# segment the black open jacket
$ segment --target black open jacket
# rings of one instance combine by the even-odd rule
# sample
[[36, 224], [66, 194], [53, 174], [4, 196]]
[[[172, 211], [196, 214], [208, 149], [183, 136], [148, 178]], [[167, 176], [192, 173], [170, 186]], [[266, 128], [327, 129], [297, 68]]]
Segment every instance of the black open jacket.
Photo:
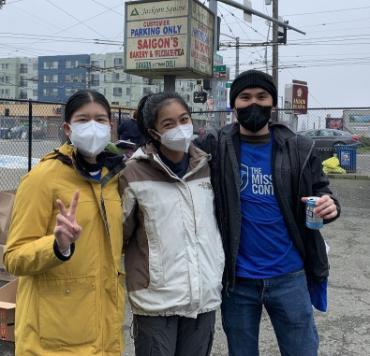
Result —
[[[329, 187], [328, 179], [323, 173], [320, 159], [313, 152], [314, 142], [309, 138], [298, 135], [282, 124], [271, 124], [270, 129], [273, 137], [272, 172], [274, 191], [292, 241], [302, 257], [307, 275], [319, 282], [329, 275], [329, 266], [324, 239], [319, 230], [311, 230], [305, 227], [305, 204], [301, 202], [301, 197], [329, 195], [336, 202], [339, 218], [340, 208], [338, 200], [334, 197]], [[197, 140], [196, 144], [205, 151], [212, 154], [211, 167], [212, 183], [214, 187], [217, 219], [222, 235], [226, 259], [224, 278], [225, 289], [233, 288], [235, 280], [236, 261], [239, 249], [241, 230], [240, 179], [240, 143], [239, 124], [234, 123], [224, 127], [220, 131], [207, 134], [203, 140]], [[324, 223], [328, 223], [336, 219], [324, 220]]]

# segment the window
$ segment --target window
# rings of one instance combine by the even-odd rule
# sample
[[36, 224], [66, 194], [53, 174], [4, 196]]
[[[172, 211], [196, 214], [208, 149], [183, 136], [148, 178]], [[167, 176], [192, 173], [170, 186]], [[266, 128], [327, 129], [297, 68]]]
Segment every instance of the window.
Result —
[[120, 80], [120, 73], [113, 73], [112, 76], [112, 81], [115, 82], [119, 82]]
[[27, 99], [28, 95], [27, 94], [27, 90], [22, 90], [21, 89], [19, 98], [22, 99]]
[[96, 70], [94, 69], [99, 68], [101, 67], [101, 65], [100, 61], [96, 60], [92, 60], [91, 63], [91, 67], [96, 67], [92, 69]]
[[10, 94], [10, 90], [8, 89], [1, 89], [0, 92], [2, 96], [9, 96]]
[[43, 95], [46, 96], [50, 97], [51, 96], [57, 96], [58, 94], [58, 89], [56, 88], [44, 88], [43, 91]]
[[2, 63], [1, 68], [4, 69], [8, 69], [9, 68], [9, 64], [7, 63]]
[[52, 75], [44, 75], [44, 83], [57, 83], [58, 81], [58, 75], [56, 74]]
[[20, 72], [21, 74], [25, 74], [28, 73], [28, 68], [27, 64], [20, 64]]
[[98, 74], [91, 74], [91, 86], [99, 86], [100, 84], [100, 75]]
[[144, 87], [143, 90], [143, 95], [147, 95], [151, 93], [151, 88], [149, 87]]
[[9, 83], [9, 76], [1, 76], [0, 78], [0, 82], [3, 83]]
[[131, 94], [131, 88], [130, 87], [126, 87], [126, 96], [130, 96]]
[[122, 58], [118, 57], [120, 58], [114, 58], [114, 66], [120, 66], [124, 63], [123, 62]]
[[36, 89], [34, 89], [33, 92], [33, 97], [36, 98], [37, 98], [38, 94], [38, 90]]
[[120, 87], [114, 87], [113, 90], [113, 96], [122, 96], [122, 88]]
[[65, 90], [65, 94], [66, 96], [70, 96], [72, 95], [76, 92], [77, 92], [78, 89], [74, 88], [66, 88]]
[[58, 62], [56, 61], [45, 61], [44, 64], [44, 69], [58, 69]]
[[65, 82], [68, 83], [76, 83], [83, 82], [83, 75], [73, 74], [69, 74], [65, 75]]
[[79, 66], [79, 61], [77, 60], [67, 60], [65, 63], [65, 68], [70, 69], [78, 68]]
[[20, 86], [22, 87], [26, 87], [28, 84], [27, 78], [22, 77], [20, 80]]

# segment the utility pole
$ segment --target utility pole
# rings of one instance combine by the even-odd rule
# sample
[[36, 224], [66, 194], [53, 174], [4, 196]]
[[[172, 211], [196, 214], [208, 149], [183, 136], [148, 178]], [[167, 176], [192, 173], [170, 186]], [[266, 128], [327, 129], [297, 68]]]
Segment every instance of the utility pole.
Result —
[[[272, 53], [272, 76], [274, 80], [277, 90], [278, 92], [278, 34], [279, 26], [275, 21], [273, 24], [273, 37], [272, 42], [273, 40]], [[272, 0], [272, 6], [273, 4], [272, 13], [272, 17], [276, 19], [278, 19], [278, 0]]]
[[[239, 74], [240, 70], [240, 38], [238, 37], [234, 37], [230, 35], [223, 33], [220, 34], [224, 36], [225, 36], [234, 40], [235, 40], [236, 55], [235, 60], [235, 76], [236, 78]], [[230, 44], [229, 47], [231, 47]]]
[[235, 38], [236, 42], [236, 63], [235, 72], [235, 76], [236, 78], [239, 74], [240, 69], [239, 68], [240, 62], [239, 58], [240, 42], [240, 38], [238, 37]]

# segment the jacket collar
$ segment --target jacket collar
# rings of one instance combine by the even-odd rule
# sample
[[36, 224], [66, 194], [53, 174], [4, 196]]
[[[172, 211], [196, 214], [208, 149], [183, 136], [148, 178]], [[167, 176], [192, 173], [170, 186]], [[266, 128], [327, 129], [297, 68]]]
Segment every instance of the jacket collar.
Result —
[[[65, 143], [57, 149], [49, 153], [42, 158], [41, 161], [46, 161], [52, 159], [57, 159], [65, 164], [75, 168], [81, 175], [85, 177], [90, 179], [91, 177], [88, 173], [84, 171], [78, 163], [76, 159], [76, 149], [70, 143]], [[100, 154], [103, 161], [103, 166], [107, 168], [109, 172], [110, 171], [115, 172], [116, 175], [119, 170], [123, 169], [125, 165], [123, 161], [123, 157], [108, 151], [105, 151]]]
[[[285, 125], [281, 123], [277, 123], [273, 122], [275, 123], [270, 123], [269, 128], [271, 129], [274, 139], [279, 146], [280, 146], [284, 145], [286, 141], [297, 135], [289, 128]], [[235, 140], [235, 136], [239, 136], [240, 128], [240, 124], [236, 122], [225, 126], [222, 130], [222, 135], [227, 136], [225, 137], [230, 137], [234, 140]]]
[[[140, 147], [132, 156], [129, 160], [147, 160], [156, 165], [160, 165], [161, 169], [167, 171], [165, 172], [169, 174], [168, 170], [163, 163], [160, 158], [158, 154], [158, 150], [153, 143], [149, 143], [144, 146]], [[208, 154], [201, 150], [192, 143], [191, 142], [189, 149], [189, 167], [188, 171], [184, 177], [195, 172], [211, 159], [211, 155]]]

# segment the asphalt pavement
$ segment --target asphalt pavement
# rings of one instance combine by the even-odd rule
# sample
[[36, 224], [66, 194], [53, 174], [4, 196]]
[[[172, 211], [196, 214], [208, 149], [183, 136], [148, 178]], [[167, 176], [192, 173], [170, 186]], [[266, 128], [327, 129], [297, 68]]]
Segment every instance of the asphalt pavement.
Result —
[[[330, 256], [331, 272], [329, 282], [329, 311], [325, 313], [316, 312], [316, 319], [320, 340], [320, 356], [370, 356], [370, 266], [369, 262], [370, 250], [370, 231], [369, 227], [370, 207], [370, 179], [331, 179], [331, 187], [341, 201], [342, 207], [342, 215], [337, 221], [324, 227], [322, 232], [330, 247]], [[269, 319], [264, 312], [260, 330], [260, 356], [272, 356], [279, 355], [277, 344]], [[211, 355], [216, 356], [228, 356], [226, 341], [218, 315], [214, 345]], [[125, 356], [134, 356], [133, 342], [130, 336], [131, 314], [128, 306], [125, 324], [126, 344]], [[370, 155], [358, 155], [358, 166], [365, 175], [370, 175]], [[12, 356], [12, 344], [0, 342], [0, 356]], [[17, 177], [11, 174], [9, 179], [16, 181]], [[3, 179], [4, 170], [0, 169], [0, 178]], [[40, 158], [44, 150], [39, 146]], [[4, 154], [1, 150], [0, 143], [0, 155]]]
[[[329, 303], [329, 309], [327, 313], [314, 312], [320, 340], [320, 356], [370, 356], [370, 266], [369, 262], [370, 250], [370, 231], [369, 226], [370, 218], [370, 180], [338, 179], [332, 179], [331, 188], [341, 201], [342, 209], [342, 215], [338, 220], [324, 227], [322, 233], [330, 247], [329, 255], [331, 268], [328, 293]], [[260, 329], [260, 356], [276, 356], [280, 355], [272, 327], [268, 317], [264, 311]], [[215, 338], [211, 356], [228, 356], [226, 341], [218, 314]], [[132, 317], [128, 311], [125, 324], [126, 336], [126, 350], [124, 356], [134, 356], [133, 344], [129, 331]]]

